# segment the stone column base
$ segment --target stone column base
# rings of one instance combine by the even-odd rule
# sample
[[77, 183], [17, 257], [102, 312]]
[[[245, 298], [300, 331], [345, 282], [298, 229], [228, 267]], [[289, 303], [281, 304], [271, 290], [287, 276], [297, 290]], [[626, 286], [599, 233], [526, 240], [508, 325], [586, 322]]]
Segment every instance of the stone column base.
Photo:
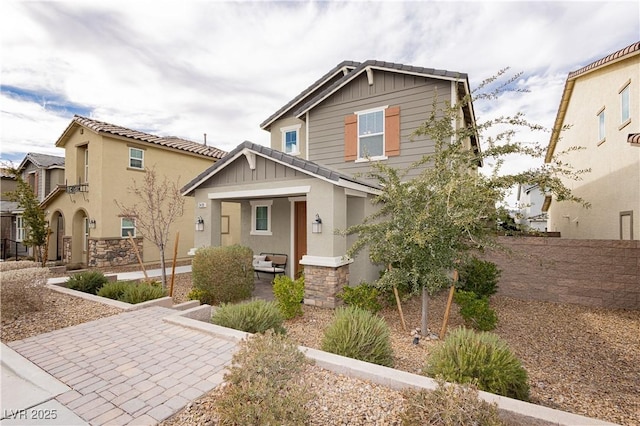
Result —
[[342, 301], [336, 298], [336, 295], [341, 292], [344, 286], [348, 286], [349, 280], [349, 264], [338, 266], [325, 266], [309, 265], [304, 265], [305, 287], [304, 304], [326, 308], [334, 308], [342, 304]]

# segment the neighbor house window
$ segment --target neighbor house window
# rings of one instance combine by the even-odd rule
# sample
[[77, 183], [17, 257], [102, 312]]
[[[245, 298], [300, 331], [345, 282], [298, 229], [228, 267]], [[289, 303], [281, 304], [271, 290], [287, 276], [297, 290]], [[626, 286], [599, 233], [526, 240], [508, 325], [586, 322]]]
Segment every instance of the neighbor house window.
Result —
[[625, 124], [630, 118], [630, 84], [627, 84], [620, 93], [621, 109], [621, 124]]
[[129, 167], [137, 169], [143, 169], [144, 165], [144, 151], [140, 149], [136, 148], [129, 148]]
[[136, 237], [135, 219], [133, 218], [121, 218], [121, 236], [125, 238], [129, 236], [130, 233], [131, 237]]
[[23, 241], [25, 237], [25, 233], [24, 220], [23, 216], [17, 216], [16, 219], [16, 241], [21, 242]]
[[384, 110], [370, 111], [358, 113], [358, 159], [373, 158], [379, 158], [384, 156]]
[[271, 214], [272, 200], [258, 200], [250, 202], [252, 209], [252, 228], [250, 234], [253, 235], [271, 235]]
[[295, 155], [300, 153], [299, 144], [299, 131], [302, 125], [295, 125], [281, 128], [282, 136], [282, 143], [284, 153]]
[[597, 114], [598, 120], [598, 141], [602, 143], [605, 139], [605, 110], [603, 109]]

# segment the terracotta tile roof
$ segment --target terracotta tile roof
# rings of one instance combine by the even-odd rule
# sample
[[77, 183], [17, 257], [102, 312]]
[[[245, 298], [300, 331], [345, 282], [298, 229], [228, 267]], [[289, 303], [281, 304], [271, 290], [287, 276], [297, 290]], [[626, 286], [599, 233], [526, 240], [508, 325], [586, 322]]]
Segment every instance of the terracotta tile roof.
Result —
[[629, 143], [636, 146], [640, 146], [640, 133], [630, 133], [627, 140], [628, 142]]
[[171, 136], [167, 137], [159, 136], [115, 125], [86, 117], [75, 115], [72, 121], [73, 122], [99, 133], [105, 133], [171, 148], [213, 158], [220, 159], [227, 153], [217, 148], [180, 138]]
[[640, 51], [640, 42], [637, 42], [615, 52], [589, 64], [575, 71], [570, 72], [567, 78], [572, 79], [580, 75], [588, 72], [603, 65], [608, 64], [626, 56], [631, 53], [638, 51]]

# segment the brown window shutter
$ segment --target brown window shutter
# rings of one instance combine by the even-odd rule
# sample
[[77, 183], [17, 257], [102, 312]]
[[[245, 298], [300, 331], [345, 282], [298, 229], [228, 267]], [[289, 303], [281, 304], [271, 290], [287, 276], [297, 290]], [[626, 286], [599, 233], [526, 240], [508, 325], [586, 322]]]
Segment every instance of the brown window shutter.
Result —
[[396, 156], [400, 155], [400, 109], [399, 105], [394, 107], [390, 107], [385, 110], [385, 156]]
[[345, 161], [355, 161], [357, 158], [357, 142], [358, 138], [357, 133], [357, 114], [353, 114], [345, 117], [345, 153], [344, 155]]

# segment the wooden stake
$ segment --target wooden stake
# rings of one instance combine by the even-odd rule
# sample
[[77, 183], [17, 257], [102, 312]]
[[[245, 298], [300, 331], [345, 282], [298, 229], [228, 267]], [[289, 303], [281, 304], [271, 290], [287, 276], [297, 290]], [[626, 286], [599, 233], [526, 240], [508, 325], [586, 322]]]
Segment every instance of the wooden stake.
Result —
[[453, 278], [454, 284], [451, 286], [444, 316], [443, 323], [440, 334], [439, 339], [443, 340], [446, 333], [446, 330], [450, 313], [450, 309], [452, 304], [453, 298], [455, 291], [455, 284], [458, 280], [458, 271], [454, 269]]
[[174, 281], [176, 262], [178, 246], [179, 238], [179, 230], [176, 234], [176, 238], [174, 246], [173, 260], [172, 265], [172, 269], [170, 285], [169, 296], [172, 297], [173, 295]]
[[140, 255], [139, 251], [135, 242], [132, 237], [131, 232], [128, 231], [127, 233], [130, 241], [133, 247], [133, 248], [138, 260], [143, 272], [145, 278], [145, 282], [149, 282], [149, 278], [148, 276]]
[[[398, 291], [396, 286], [394, 283], [393, 289], [401, 321], [403, 328], [404, 331], [407, 331], [406, 323], [404, 318], [403, 311], [402, 309]], [[390, 272], [392, 267], [391, 264], [388, 265], [388, 269]]]

